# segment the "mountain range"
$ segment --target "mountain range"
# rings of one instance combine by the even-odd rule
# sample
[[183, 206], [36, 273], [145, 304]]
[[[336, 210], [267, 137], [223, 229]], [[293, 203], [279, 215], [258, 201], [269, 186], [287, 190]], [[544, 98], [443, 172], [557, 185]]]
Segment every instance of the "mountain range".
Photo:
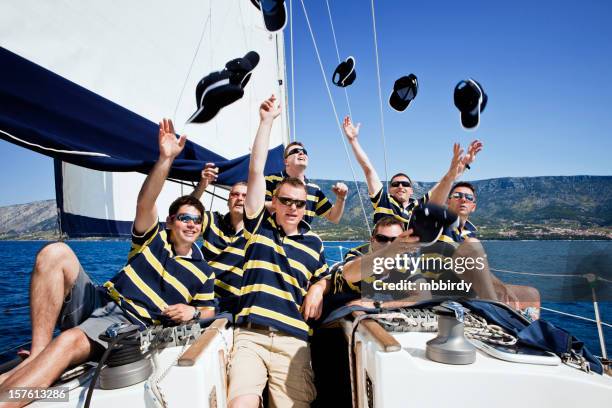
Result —
[[[479, 235], [485, 239], [612, 239], [612, 176], [549, 176], [543, 177], [511, 177], [472, 181], [477, 190], [477, 210], [470, 219], [479, 229]], [[31, 203], [0, 207], [0, 239], [51, 239], [57, 235], [56, 209], [55, 200], [45, 200]], [[315, 219], [312, 228], [326, 240], [362, 240], [367, 238], [366, 218], [371, 226], [372, 210], [364, 181], [357, 183], [366, 214], [364, 218], [354, 181], [344, 181], [349, 188], [344, 215], [339, 225], [334, 225], [323, 219]], [[334, 196], [331, 190], [336, 180], [311, 180], [317, 183], [332, 201]], [[435, 185], [430, 182], [415, 182], [414, 197], [420, 197]]]

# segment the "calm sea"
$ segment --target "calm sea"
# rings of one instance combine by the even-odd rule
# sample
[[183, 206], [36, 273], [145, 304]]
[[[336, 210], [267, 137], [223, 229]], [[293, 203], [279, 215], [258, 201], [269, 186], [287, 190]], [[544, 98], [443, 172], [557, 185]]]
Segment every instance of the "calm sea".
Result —
[[[605, 276], [611, 282], [598, 285], [597, 290], [601, 320], [612, 324], [612, 263], [608, 262], [612, 253], [612, 242], [560, 241], [488, 241], [485, 245], [491, 267], [498, 270], [495, 274], [505, 282], [536, 286], [542, 294], [544, 307], [594, 320], [594, 309], [592, 301], [575, 301], [578, 295], [590, 297], [590, 289], [583, 278], [564, 276], [593, 271]], [[0, 352], [15, 348], [28, 341], [30, 337], [28, 294], [30, 275], [36, 254], [45, 243], [40, 241], [24, 242], [0, 241], [0, 315], [4, 321], [0, 334]], [[130, 244], [125, 241], [69, 241], [68, 243], [76, 253], [85, 269], [95, 282], [102, 283], [123, 267]], [[567, 330], [586, 343], [595, 354], [601, 355], [596, 326], [593, 322], [544, 310], [541, 317]], [[348, 248], [358, 245], [358, 242], [326, 242], [326, 258], [330, 264], [338, 261]], [[612, 328], [604, 325], [604, 333], [608, 353], [612, 353]], [[1, 357], [14, 356], [10, 351]], [[530, 275], [536, 272], [545, 276]]]

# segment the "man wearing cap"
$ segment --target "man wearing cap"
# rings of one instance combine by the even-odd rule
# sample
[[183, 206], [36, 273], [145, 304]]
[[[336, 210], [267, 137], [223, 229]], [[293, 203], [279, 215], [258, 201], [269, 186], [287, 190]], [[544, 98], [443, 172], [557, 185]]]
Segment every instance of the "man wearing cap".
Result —
[[308, 154], [304, 146], [301, 142], [293, 141], [285, 148], [284, 155], [285, 170], [279, 173], [271, 174], [266, 177], [266, 206], [270, 211], [272, 208], [271, 201], [279, 182], [285, 178], [290, 177], [299, 179], [307, 186], [307, 205], [305, 210], [304, 221], [310, 224], [315, 216], [326, 217], [329, 221], [338, 224], [343, 214], [348, 188], [344, 183], [338, 182], [331, 188], [336, 197], [336, 202], [332, 205], [319, 186], [306, 178], [305, 173], [308, 163]]
[[[152, 324], [185, 322], [203, 315], [211, 318], [214, 314], [213, 289], [214, 274], [203, 258], [202, 254], [195, 242], [200, 235], [203, 207], [198, 200], [190, 196], [180, 197], [171, 204], [165, 230], [159, 222], [156, 202], [174, 160], [185, 147], [186, 136], [176, 137], [171, 121], [164, 119], [159, 128], [159, 159], [149, 173], [138, 195], [136, 214], [132, 230], [132, 243], [125, 267], [102, 287], [95, 286], [83, 270], [74, 252], [64, 243], [54, 243], [44, 246], [37, 255], [31, 282], [30, 305], [32, 320], [32, 343], [30, 356], [14, 369], [0, 378], [0, 394], [13, 387], [49, 387], [69, 367], [85, 361], [100, 353], [107, 344], [98, 337], [111, 325], [118, 323], [135, 324], [143, 328]], [[58, 337], [52, 338], [55, 323], [62, 331]]]
[[244, 236], [246, 240], [242, 285], [236, 316], [236, 327], [229, 371], [229, 385], [228, 398], [230, 407], [258, 407], [267, 382], [271, 406], [286, 407], [308, 407], [315, 395], [310, 353], [308, 341], [311, 330], [307, 322], [311, 318], [317, 318], [321, 316], [323, 295], [330, 287], [328, 268], [324, 258], [322, 241], [303, 220], [307, 197], [306, 186], [299, 178], [288, 177], [279, 182], [272, 198], [273, 214], [265, 208], [266, 184], [263, 172], [267, 156], [270, 134], [274, 119], [280, 114], [280, 105], [276, 106], [276, 98], [272, 96], [260, 105], [260, 123], [251, 153], [248, 181], [248, 194], [245, 201], [244, 218]]
[[358, 139], [360, 124], [354, 125], [348, 115], [344, 119], [343, 126], [344, 132], [364, 173], [368, 187], [368, 191], [374, 210], [374, 224], [384, 216], [392, 215], [407, 225], [412, 211], [416, 206], [422, 205], [429, 201], [438, 205], [444, 205], [453, 182], [460, 177], [464, 171], [474, 160], [476, 155], [482, 148], [482, 143], [476, 140], [470, 144], [467, 154], [463, 155], [463, 152], [457, 144], [454, 145], [453, 156], [449, 170], [443, 177], [431, 190], [418, 200], [411, 198], [413, 191], [411, 179], [404, 173], [398, 173], [391, 177], [388, 193], [384, 191], [383, 184], [365, 152], [359, 144]]
[[[477, 229], [468, 219], [470, 214], [476, 210], [476, 197], [475, 188], [470, 182], [458, 182], [452, 188], [447, 200], [448, 208], [459, 216], [459, 225], [445, 228], [435, 245], [423, 249], [424, 256], [428, 258], [441, 257], [450, 257], [476, 260], [480, 258], [482, 267], [462, 269], [460, 273], [443, 270], [439, 268], [440, 263], [430, 262], [423, 263], [430, 268], [422, 268], [422, 274], [428, 279], [439, 279], [437, 280], [464, 278], [475, 282], [476, 294], [481, 298], [501, 301], [518, 309], [533, 308], [529, 311], [532, 318], [537, 318], [539, 314], [540, 300], [539, 292], [533, 287], [518, 285], [505, 284], [491, 273], [483, 246], [477, 238]], [[465, 274], [472, 275], [471, 277], [465, 276]]]
[[[203, 215], [202, 232], [202, 252], [209, 265], [214, 269], [216, 277], [215, 284], [215, 296], [219, 301], [218, 306], [219, 310], [233, 312], [239, 295], [242, 277], [242, 266], [246, 241], [243, 234], [243, 226], [244, 204], [247, 192], [247, 182], [238, 182], [231, 187], [227, 202], [229, 211], [224, 215], [216, 211], [205, 211]], [[212, 163], [207, 163], [201, 173], [201, 179], [191, 195], [199, 199], [210, 183], [215, 182], [218, 174], [218, 168]]]

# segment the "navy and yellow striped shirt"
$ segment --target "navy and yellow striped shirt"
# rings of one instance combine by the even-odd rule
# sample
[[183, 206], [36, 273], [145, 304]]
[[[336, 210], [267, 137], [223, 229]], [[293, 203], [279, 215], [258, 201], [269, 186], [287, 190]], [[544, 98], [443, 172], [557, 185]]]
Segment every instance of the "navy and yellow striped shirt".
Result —
[[[307, 203], [303, 220], [309, 224], [310, 224], [315, 216], [323, 217], [327, 215], [333, 206], [317, 184], [311, 182], [305, 177], [305, 182], [307, 189]], [[289, 176], [284, 170], [282, 172], [269, 175], [265, 177], [266, 183], [266, 201], [271, 201], [275, 190], [280, 181]]]
[[374, 210], [374, 224], [386, 216], [393, 216], [402, 222], [407, 226], [412, 212], [417, 206], [421, 205], [421, 206], [428, 202], [429, 198], [429, 192], [419, 199], [410, 198], [408, 206], [404, 208], [401, 204], [394, 199], [382, 186], [381, 188], [377, 193], [370, 197]]
[[204, 257], [207, 261], [211, 261], [220, 254], [227, 246], [232, 244], [242, 237], [242, 231], [236, 232], [231, 222], [231, 218], [229, 213], [223, 215], [216, 211], [205, 211], [203, 215], [202, 232], [202, 237], [203, 241], [202, 250]]
[[378, 280], [383, 281], [388, 283], [393, 282], [395, 283], [403, 280], [408, 281], [419, 281], [423, 277], [419, 274], [414, 274], [409, 270], [402, 270], [392, 269], [387, 275], [370, 275], [358, 282], [349, 282], [342, 276], [343, 266], [361, 256], [370, 252], [370, 244], [367, 243], [351, 249], [345, 254], [342, 266], [332, 269], [332, 282], [333, 286], [332, 293], [356, 294], [379, 300], [385, 300], [402, 299], [408, 297], [411, 293], [404, 291], [379, 291], [374, 288], [374, 282]]
[[236, 324], [252, 323], [271, 326], [283, 332], [302, 339], [307, 340], [311, 330], [300, 313], [300, 308], [310, 285], [330, 274], [325, 260], [322, 241], [310, 228], [306, 222], [300, 222], [299, 234], [287, 236], [280, 226], [276, 224], [274, 216], [263, 207], [257, 214], [250, 218], [245, 213], [244, 222], [244, 234], [246, 241], [242, 282]]
[[458, 246], [468, 238], [477, 238], [477, 229], [468, 219], [462, 228], [450, 226], [445, 228], [439, 238], [434, 244], [422, 249], [423, 260], [422, 269], [422, 274], [428, 279], [440, 279], [445, 274], [453, 272], [444, 268], [444, 260], [453, 256], [454, 253]]
[[104, 284], [111, 298], [133, 317], [147, 324], [171, 323], [169, 319], [162, 315], [162, 311], [169, 305], [178, 304], [188, 304], [203, 309], [214, 309], [213, 285], [215, 276], [203, 257], [198, 245], [193, 244], [191, 258], [176, 255], [168, 238], [170, 231], [162, 229], [161, 224], [157, 223], [141, 236], [132, 233], [132, 244], [127, 263], [120, 272]]
[[215, 296], [218, 300], [218, 307], [220, 311], [228, 311], [235, 315], [239, 295], [242, 284], [243, 268], [246, 240], [241, 231], [239, 237], [208, 263], [214, 271], [216, 277], [214, 290]]

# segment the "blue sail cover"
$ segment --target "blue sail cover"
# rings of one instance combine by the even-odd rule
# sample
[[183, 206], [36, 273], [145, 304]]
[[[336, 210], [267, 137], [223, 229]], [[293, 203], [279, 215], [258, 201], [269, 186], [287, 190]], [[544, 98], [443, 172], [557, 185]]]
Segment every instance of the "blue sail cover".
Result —
[[[9, 142], [68, 163], [100, 171], [121, 172], [131, 171], [148, 173], [158, 158], [158, 125], [50, 71], [0, 47], [0, 63], [2, 74], [0, 81], [0, 137]], [[229, 160], [188, 140], [183, 152], [175, 159], [169, 177], [186, 181], [199, 181], [202, 168], [206, 162], [214, 162], [219, 168], [218, 184], [228, 185], [247, 179], [249, 155]], [[279, 145], [269, 152], [265, 170], [269, 174], [283, 169], [283, 146]]]

